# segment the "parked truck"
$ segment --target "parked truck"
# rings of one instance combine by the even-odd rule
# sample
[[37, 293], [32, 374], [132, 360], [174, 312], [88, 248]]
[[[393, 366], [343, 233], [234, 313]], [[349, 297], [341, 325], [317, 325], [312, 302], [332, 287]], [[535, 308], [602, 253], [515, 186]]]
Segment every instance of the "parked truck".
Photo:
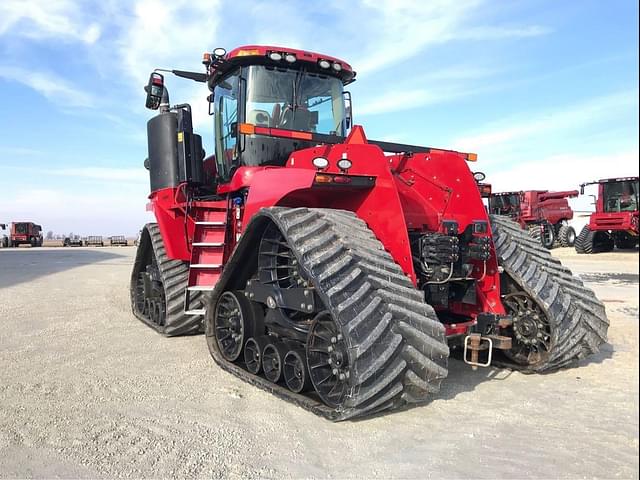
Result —
[[42, 227], [32, 222], [13, 222], [11, 225], [9, 244], [12, 247], [17, 247], [23, 244], [28, 244], [34, 247], [41, 247], [43, 243]]
[[573, 217], [573, 211], [568, 202], [568, 198], [575, 198], [580, 193], [576, 190], [565, 191], [529, 190], [511, 192], [491, 193], [489, 199], [489, 210], [491, 214], [507, 216], [521, 225], [522, 228], [528, 230], [531, 236], [540, 241], [542, 245], [549, 249], [557, 245], [565, 247], [571, 247], [575, 244], [576, 232], [568, 223]]
[[623, 178], [613, 178], [584, 183], [579, 186], [583, 195], [587, 185], [598, 185], [598, 192], [595, 198], [595, 212], [591, 214], [589, 223], [583, 227], [575, 242], [576, 253], [583, 254], [605, 252], [611, 251], [616, 247], [620, 249], [629, 249], [634, 248], [638, 245], [639, 229], [639, 177], [625, 177]]
[[162, 69], [152, 72], [146, 87], [146, 107], [159, 112], [147, 123], [150, 207], [157, 221], [143, 226], [130, 281], [132, 314], [161, 334], [171, 336], [203, 332], [213, 360], [222, 368], [253, 385], [333, 420], [343, 420], [429, 400], [446, 377], [450, 347], [461, 347], [464, 361], [474, 367], [499, 363], [524, 372], [548, 372], [569, 366], [598, 351], [607, 338], [608, 321], [603, 305], [582, 282], [507, 216], [488, 215], [468, 163], [476, 160], [475, 154], [437, 148], [369, 140], [362, 127], [352, 125], [349, 93], [343, 89], [356, 79], [351, 65], [335, 57], [291, 48], [252, 45], [231, 50], [218, 49], [204, 55], [204, 73], [170, 70], [174, 75], [204, 83], [211, 92], [207, 100], [214, 119], [215, 154], [205, 157], [201, 137], [193, 132], [190, 105], [171, 104]]

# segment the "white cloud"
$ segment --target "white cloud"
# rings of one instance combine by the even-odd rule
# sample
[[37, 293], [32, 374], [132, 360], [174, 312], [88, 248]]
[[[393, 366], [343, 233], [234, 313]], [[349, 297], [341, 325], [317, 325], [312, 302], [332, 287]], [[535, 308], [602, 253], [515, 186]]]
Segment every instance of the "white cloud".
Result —
[[89, 45], [94, 43], [101, 37], [101, 28], [98, 23], [89, 22], [78, 3], [68, 0], [3, 0], [0, 4], [0, 35], [11, 33], [16, 35], [33, 39], [39, 39], [54, 38], [64, 40], [79, 41]]
[[29, 87], [54, 103], [66, 106], [77, 107], [90, 107], [94, 106], [94, 101], [91, 95], [75, 86], [58, 75], [48, 72], [30, 70], [20, 67], [0, 65], [0, 78], [20, 83]]
[[[492, 184], [493, 192], [536, 189], [559, 190], [567, 190], [578, 189], [579, 184], [597, 179], [632, 176], [638, 176], [638, 147], [632, 149], [589, 155], [580, 155], [573, 153], [564, 153], [538, 159], [534, 163], [530, 162], [523, 163], [513, 162], [509, 165], [502, 165], [498, 167], [490, 167], [486, 170], [488, 182]], [[572, 206], [579, 210], [591, 210], [591, 197], [585, 196], [571, 200]]]
[[452, 147], [463, 151], [479, 151], [486, 149], [494, 148], [521, 140], [525, 138], [530, 139], [534, 136], [550, 132], [556, 133], [571, 129], [576, 129], [595, 122], [599, 122], [638, 105], [638, 89], [634, 90], [619, 92], [590, 99], [584, 102], [552, 110], [522, 119], [509, 119], [490, 126], [483, 131], [465, 136], [454, 140]]
[[146, 222], [153, 221], [152, 216], [145, 210], [146, 194], [144, 188], [137, 186], [111, 186], [107, 185], [98, 192], [76, 188], [72, 189], [57, 187], [39, 188], [25, 184], [15, 191], [9, 190], [11, 202], [0, 203], [0, 218], [20, 218], [29, 219], [42, 225], [45, 231], [52, 230], [57, 233], [71, 232], [82, 235], [113, 235], [117, 234], [134, 235]]
[[149, 179], [147, 171], [142, 166], [139, 168], [115, 168], [93, 167], [70, 168], [56, 169], [45, 169], [43, 173], [56, 176], [75, 177], [92, 180], [99, 180], [102, 182], [122, 182], [138, 184], [148, 184]]

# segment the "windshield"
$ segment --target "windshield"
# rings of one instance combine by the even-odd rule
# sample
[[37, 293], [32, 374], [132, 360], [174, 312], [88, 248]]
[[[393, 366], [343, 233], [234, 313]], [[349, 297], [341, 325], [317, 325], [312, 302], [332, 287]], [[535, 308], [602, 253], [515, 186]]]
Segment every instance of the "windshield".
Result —
[[503, 215], [513, 213], [517, 213], [519, 209], [520, 203], [520, 199], [518, 194], [512, 194], [510, 195], [496, 195], [490, 197], [489, 202], [490, 212], [493, 213]]
[[15, 225], [15, 230], [17, 234], [26, 234], [28, 230], [28, 228], [27, 224], [23, 223], [19, 223]]
[[639, 181], [628, 180], [626, 181], [604, 183], [604, 211], [608, 213], [630, 211], [638, 211], [638, 203]]
[[248, 70], [246, 112], [246, 122], [260, 126], [344, 136], [345, 132], [345, 113], [342, 83], [338, 78], [310, 73], [303, 70], [278, 69], [261, 66], [251, 66]]

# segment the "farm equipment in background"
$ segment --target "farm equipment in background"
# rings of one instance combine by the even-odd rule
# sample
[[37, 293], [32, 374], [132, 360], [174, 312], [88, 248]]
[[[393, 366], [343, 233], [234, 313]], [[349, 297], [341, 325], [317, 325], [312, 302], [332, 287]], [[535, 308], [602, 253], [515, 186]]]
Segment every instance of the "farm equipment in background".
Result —
[[104, 247], [104, 241], [102, 236], [87, 236], [84, 242], [86, 246], [95, 246]]
[[573, 211], [570, 206], [567, 199], [578, 197], [578, 190], [553, 192], [545, 190], [529, 190], [512, 192], [491, 193], [489, 197], [489, 213], [491, 214], [507, 216], [516, 222], [535, 239], [541, 242], [544, 247], [550, 249], [558, 245], [564, 247], [571, 247], [575, 244], [576, 235], [575, 230], [568, 223], [573, 217]]
[[606, 252], [611, 251], [616, 247], [620, 249], [632, 249], [638, 245], [639, 227], [639, 177], [627, 177], [606, 179], [580, 184], [581, 194], [584, 194], [585, 186], [598, 184], [598, 194], [595, 198], [595, 212], [591, 214], [588, 225], [585, 225], [576, 240], [575, 245], [576, 252], [580, 254]]
[[109, 237], [110, 246], [127, 246], [128, 242], [125, 236], [113, 236]]
[[6, 234], [6, 224], [0, 223], [0, 247], [3, 248], [8, 248], [9, 246], [9, 238]]
[[77, 235], [70, 235], [72, 236], [65, 237], [63, 241], [63, 247], [82, 247], [83, 245], [83, 241], [81, 237]]
[[43, 243], [42, 227], [41, 226], [31, 222], [12, 222], [11, 226], [9, 242], [9, 246], [14, 247], [24, 244], [28, 244], [34, 247], [41, 247]]
[[[343, 60], [311, 52], [278, 47], [246, 46], [227, 52], [220, 48], [204, 56], [205, 73], [155, 69], [148, 82], [146, 107], [160, 112], [147, 123], [149, 156], [144, 162], [150, 176], [150, 208], [158, 222], [145, 225], [140, 237], [130, 283], [132, 311], [136, 317], [165, 336], [204, 332], [210, 352], [217, 365], [250, 383], [335, 421], [427, 401], [445, 378], [450, 347], [462, 349], [464, 361], [474, 368], [494, 362], [528, 372], [546, 372], [567, 366], [598, 351], [607, 336], [608, 322], [603, 305], [587, 287], [508, 217], [487, 215], [474, 176], [467, 165], [476, 155], [441, 149], [368, 140], [362, 127], [351, 125], [351, 96], [343, 88], [355, 80], [355, 72]], [[210, 88], [209, 107], [214, 118], [215, 154], [205, 158], [200, 135], [193, 134], [191, 108], [188, 104], [171, 105], [161, 71], [204, 83]]]

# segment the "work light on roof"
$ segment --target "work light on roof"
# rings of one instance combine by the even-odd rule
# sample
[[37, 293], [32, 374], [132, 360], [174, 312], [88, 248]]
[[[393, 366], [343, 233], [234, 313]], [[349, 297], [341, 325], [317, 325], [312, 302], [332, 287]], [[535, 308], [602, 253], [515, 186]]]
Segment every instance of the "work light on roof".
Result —
[[329, 61], [325, 60], [320, 60], [318, 63], [318, 64], [320, 67], [321, 68], [326, 69], [330, 68], [331, 65]]
[[296, 56], [293, 54], [289, 54], [291, 53], [287, 54], [286, 53], [285, 58], [284, 56], [286, 62], [290, 63], [294, 63], [296, 60]]
[[281, 56], [283, 55], [277, 52], [270, 52], [268, 56], [271, 60], [276, 61], [281, 61], [283, 57]]
[[213, 55], [216, 57], [223, 57], [227, 54], [226, 49], [222, 48], [223, 47], [218, 47], [213, 50]]
[[337, 71], [335, 72], [339, 72], [343, 69], [342, 68], [341, 64], [337, 63], [333, 63], [332, 66], [333, 70]]

